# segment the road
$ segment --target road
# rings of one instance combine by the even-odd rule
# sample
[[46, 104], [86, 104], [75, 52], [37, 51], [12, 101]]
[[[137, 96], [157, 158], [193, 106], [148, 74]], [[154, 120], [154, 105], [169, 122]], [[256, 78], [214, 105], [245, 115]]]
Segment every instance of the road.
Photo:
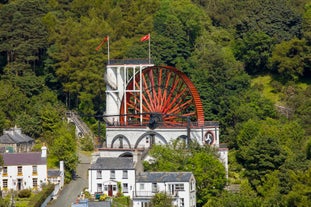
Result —
[[65, 186], [56, 200], [51, 201], [48, 206], [49, 207], [70, 207], [72, 203], [76, 201], [77, 195], [78, 195], [82, 192], [85, 187], [88, 187], [87, 172], [90, 165], [90, 163], [91, 157], [81, 153], [79, 153], [79, 161], [80, 161], [77, 167], [77, 171], [76, 175], [77, 175], [76, 179], [71, 181], [69, 184], [65, 185]]

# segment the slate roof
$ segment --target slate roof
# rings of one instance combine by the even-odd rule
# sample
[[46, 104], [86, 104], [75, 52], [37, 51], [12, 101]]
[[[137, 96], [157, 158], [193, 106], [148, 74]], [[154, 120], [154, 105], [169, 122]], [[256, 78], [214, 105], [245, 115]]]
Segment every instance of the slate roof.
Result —
[[193, 175], [192, 172], [143, 172], [137, 176], [137, 182], [152, 182], [156, 183], [171, 182], [188, 182]]
[[1, 136], [0, 137], [0, 143], [5, 144], [13, 144], [22, 143], [33, 142], [34, 140], [34, 139], [26, 135], [13, 130], [11, 130], [5, 133]]
[[48, 177], [57, 177], [61, 175], [61, 174], [60, 170], [48, 169], [47, 174], [48, 172]]
[[101, 157], [97, 159], [96, 162], [91, 165], [90, 170], [116, 170], [135, 169], [134, 167], [133, 158], [131, 157], [116, 157], [118, 158], [112, 157]]
[[6, 153], [2, 154], [4, 163], [4, 166], [8, 166], [25, 165], [42, 165], [46, 164], [46, 157], [41, 157], [41, 152], [30, 152], [26, 153]]

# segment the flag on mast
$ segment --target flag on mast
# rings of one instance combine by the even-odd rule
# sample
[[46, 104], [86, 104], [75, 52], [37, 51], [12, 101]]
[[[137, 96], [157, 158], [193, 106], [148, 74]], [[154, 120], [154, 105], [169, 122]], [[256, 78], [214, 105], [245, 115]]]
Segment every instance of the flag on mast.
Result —
[[150, 33], [146, 35], [142, 37], [141, 37], [140, 41], [143, 42], [149, 40], [148, 43], [149, 41], [148, 46], [148, 51], [149, 55], [148, 60], [150, 61], [148, 61], [150, 65], [151, 59], [150, 44]]
[[106, 36], [96, 48], [96, 52], [97, 51], [101, 48], [103, 44], [109, 40], [109, 36]]
[[144, 36], [139, 40], [142, 42], [143, 42], [150, 39], [150, 34], [148, 34]]

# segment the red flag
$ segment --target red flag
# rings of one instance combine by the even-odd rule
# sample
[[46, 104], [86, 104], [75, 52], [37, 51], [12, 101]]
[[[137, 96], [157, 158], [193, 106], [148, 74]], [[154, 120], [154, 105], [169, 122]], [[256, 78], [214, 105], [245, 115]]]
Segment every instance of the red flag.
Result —
[[96, 51], [98, 51], [104, 43], [108, 41], [109, 37], [107, 35], [102, 41], [96, 48]]
[[150, 39], [150, 34], [148, 34], [144, 36], [139, 40], [142, 42]]

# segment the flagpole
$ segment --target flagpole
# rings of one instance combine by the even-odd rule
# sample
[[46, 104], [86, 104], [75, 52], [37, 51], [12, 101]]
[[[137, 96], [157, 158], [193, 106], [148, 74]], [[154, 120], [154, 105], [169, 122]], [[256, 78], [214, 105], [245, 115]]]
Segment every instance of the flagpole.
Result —
[[150, 63], [151, 56], [150, 49], [150, 41], [151, 37], [149, 32], [149, 65]]
[[108, 35], [107, 38], [108, 42], [107, 40], [108, 46], [108, 64], [110, 64], [110, 56], [109, 43], [110, 39]]

